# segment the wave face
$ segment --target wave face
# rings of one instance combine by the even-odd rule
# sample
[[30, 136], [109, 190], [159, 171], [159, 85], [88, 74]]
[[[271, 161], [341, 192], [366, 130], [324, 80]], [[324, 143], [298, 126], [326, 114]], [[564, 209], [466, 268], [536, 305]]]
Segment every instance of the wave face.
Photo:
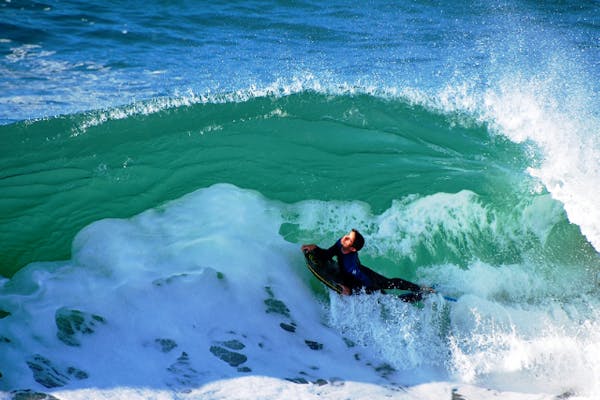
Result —
[[[268, 95], [241, 101], [203, 102], [186, 105], [163, 101], [34, 122], [24, 122], [3, 127], [4, 136], [13, 139], [6, 148], [2, 161], [5, 218], [2, 240], [11, 250], [4, 264], [6, 275], [30, 261], [67, 258], [74, 234], [91, 222], [108, 217], [130, 216], [199, 188], [223, 182], [258, 191], [269, 198], [291, 203], [309, 199], [365, 202], [377, 212], [387, 209], [394, 202], [441, 193], [471, 192], [509, 215], [515, 207], [528, 205], [537, 197], [530, 194], [539, 184], [524, 171], [532, 161], [524, 148], [489, 132], [485, 125], [457, 114], [443, 115], [403, 100], [382, 99], [371, 95], [330, 95], [304, 91], [296, 94], [279, 97]], [[478, 251], [493, 254], [496, 238], [489, 234]], [[509, 229], [520, 229], [516, 220]], [[474, 254], [464, 254], [463, 259], [473, 258]]]
[[[3, 242], [12, 244], [15, 265], [28, 258], [71, 258], [67, 261], [31, 263], [3, 284], [5, 358], [16, 368], [3, 372], [4, 390], [33, 387], [112, 390], [116, 387], [144, 387], [148, 390], [190, 390], [230, 376], [269, 376], [284, 381], [335, 382], [335, 378], [377, 385], [416, 385], [439, 379], [501, 390], [540, 393], [595, 393], [597, 327], [597, 252], [529, 168], [545, 169], [537, 158], [539, 150], [495, 133], [496, 128], [462, 113], [440, 112], [407, 99], [388, 99], [366, 94], [326, 94], [303, 91], [296, 94], [159, 106], [154, 103], [7, 126], [2, 129], [19, 132], [20, 143], [13, 143], [14, 155], [3, 156], [5, 207], [11, 211]], [[454, 305], [433, 297], [419, 309], [388, 297], [329, 298], [304, 268], [298, 245], [308, 242], [330, 245], [349, 227], [360, 227], [368, 241], [361, 259], [382, 273], [431, 284], [460, 300]], [[23, 213], [23, 192], [34, 204]], [[290, 348], [304, 359], [286, 358]], [[572, 379], [558, 378], [575, 367]], [[32, 154], [25, 162], [17, 154]]]
[[[316, 398], [472, 398], [549, 399], [574, 397], [592, 400], [600, 395], [598, 266], [600, 262], [600, 129], [598, 96], [597, 5], [524, 3], [441, 5], [376, 3], [368, 9], [350, 9], [336, 2], [317, 8], [312, 3], [228, 5], [133, 3], [127, 11], [120, 7], [8, 2], [0, 6], [8, 22], [0, 22], [0, 237], [2, 261], [0, 265], [0, 397], [18, 397], [26, 389], [64, 398], [212, 398]], [[327, 247], [353, 226], [362, 231], [367, 241], [360, 260], [383, 274], [433, 285], [458, 301], [451, 304], [434, 295], [416, 307], [399, 302], [392, 296], [339, 297], [328, 292], [306, 270], [298, 246], [311, 241]]]

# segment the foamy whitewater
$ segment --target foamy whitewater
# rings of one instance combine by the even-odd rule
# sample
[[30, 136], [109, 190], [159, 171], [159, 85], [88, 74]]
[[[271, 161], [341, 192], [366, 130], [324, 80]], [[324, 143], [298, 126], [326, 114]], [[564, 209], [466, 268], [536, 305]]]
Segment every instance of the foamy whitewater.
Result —
[[[18, 388], [32, 387], [32, 377], [45, 388], [66, 387], [50, 391], [56, 398], [277, 398], [292, 396], [299, 398], [369, 398], [389, 396], [396, 398], [450, 398], [453, 392], [472, 398], [496, 398], [500, 389], [504, 397], [524, 399], [552, 398], [566, 388], [597, 392], [599, 326], [595, 300], [580, 294], [580, 299], [565, 306], [565, 296], [574, 296], [570, 283], [532, 281], [524, 265], [495, 268], [476, 261], [465, 271], [453, 265], [437, 265], [419, 271], [418, 282], [437, 282], [440, 290], [458, 297], [457, 303], [448, 303], [439, 296], [429, 297], [420, 308], [399, 301], [390, 296], [361, 296], [347, 299], [318, 289], [319, 297], [311, 291], [311, 280], [297, 248], [278, 232], [283, 223], [300, 224], [303, 230], [323, 229], [319, 214], [332, 214], [327, 230], [342, 230], [350, 217], [363, 226], [379, 226], [366, 239], [374, 241], [385, 230], [421, 229], [419, 218], [402, 227], [403, 215], [432, 202], [447, 212], [454, 209], [465, 212], [456, 222], [473, 214], [470, 194], [425, 198], [405, 207], [394, 207], [377, 216], [364, 207], [310, 201], [288, 205], [265, 198], [257, 193], [224, 184], [206, 188], [127, 220], [106, 219], [84, 228], [74, 240], [71, 261], [31, 264], [2, 287], [3, 306], [19, 317], [18, 321], [1, 326], [0, 336], [11, 345], [2, 357], [12, 368], [3, 368], [3, 380]], [[448, 218], [441, 214], [427, 219]]]
[[[5, 1], [0, 4], [0, 345], [0, 399], [271, 399], [593, 400], [600, 399], [600, 92], [600, 8], [597, 2], [545, 4], [518, 1], [436, 4], [375, 1], [364, 7], [343, 2], [274, 4], [263, 2], [232, 4], [132, 2], [128, 5]], [[367, 240], [360, 261], [382, 274], [437, 287], [438, 293], [409, 305], [392, 294], [340, 296], [330, 291], [307, 270], [300, 247], [305, 242], [328, 247], [352, 227], [360, 230]]]

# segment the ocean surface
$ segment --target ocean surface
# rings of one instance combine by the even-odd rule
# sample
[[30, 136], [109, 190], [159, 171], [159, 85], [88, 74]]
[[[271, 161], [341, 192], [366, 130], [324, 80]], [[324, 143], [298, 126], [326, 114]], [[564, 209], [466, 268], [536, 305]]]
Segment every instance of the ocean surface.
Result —
[[[78, 399], [377, 399], [517, 400], [600, 399], [600, 1], [337, 1], [158, 1], [102, 2], [1, 0], [0, 13], [0, 398]], [[440, 291], [414, 306], [391, 295], [339, 296], [328, 291], [306, 270], [300, 244], [330, 245], [351, 228], [359, 229], [367, 240], [360, 259], [377, 272], [435, 286]]]

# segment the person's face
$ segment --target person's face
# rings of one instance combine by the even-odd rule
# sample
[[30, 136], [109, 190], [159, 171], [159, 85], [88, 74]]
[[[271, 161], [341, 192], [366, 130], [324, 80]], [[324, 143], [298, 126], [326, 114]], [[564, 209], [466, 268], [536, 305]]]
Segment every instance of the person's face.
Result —
[[[355, 231], [350, 231], [348, 234], [344, 235], [341, 239], [341, 243], [344, 248], [348, 250], [353, 246], [356, 235]], [[355, 251], [353, 247], [352, 250], [354, 250]]]

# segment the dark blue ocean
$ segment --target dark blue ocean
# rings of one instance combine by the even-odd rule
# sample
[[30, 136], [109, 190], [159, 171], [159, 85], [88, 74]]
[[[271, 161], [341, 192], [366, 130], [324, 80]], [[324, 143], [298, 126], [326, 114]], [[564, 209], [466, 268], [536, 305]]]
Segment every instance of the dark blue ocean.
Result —
[[[259, 1], [208, 2], [196, 1], [95, 2], [2, 0], [0, 7], [0, 345], [0, 399], [45, 393], [60, 399], [98, 398], [303, 399], [330, 398], [467, 399], [598, 399], [600, 391], [600, 1], [371, 1], [367, 2]], [[352, 227], [362, 231], [367, 241], [360, 260], [381, 273], [437, 287], [457, 303], [434, 295], [415, 306], [384, 295], [343, 297], [329, 292], [306, 270], [299, 248], [304, 242], [328, 246]]]
[[325, 5], [318, 2], [131, 2], [125, 7], [119, 2], [86, 3], [69, 1], [53, 2], [5, 1], [1, 6], [0, 121], [5, 123], [109, 107], [165, 96], [218, 94], [253, 88], [283, 91], [293, 85], [326, 91], [344, 87], [377, 91], [411, 89], [436, 92], [446, 87], [466, 85], [476, 91], [497, 87], [502, 79], [552, 80], [551, 87], [567, 92], [577, 84], [589, 91], [588, 103], [598, 91], [600, 55], [598, 49], [598, 2], [473, 1], [448, 3], [433, 1], [411, 2], [374, 1], [364, 5], [333, 1]]

